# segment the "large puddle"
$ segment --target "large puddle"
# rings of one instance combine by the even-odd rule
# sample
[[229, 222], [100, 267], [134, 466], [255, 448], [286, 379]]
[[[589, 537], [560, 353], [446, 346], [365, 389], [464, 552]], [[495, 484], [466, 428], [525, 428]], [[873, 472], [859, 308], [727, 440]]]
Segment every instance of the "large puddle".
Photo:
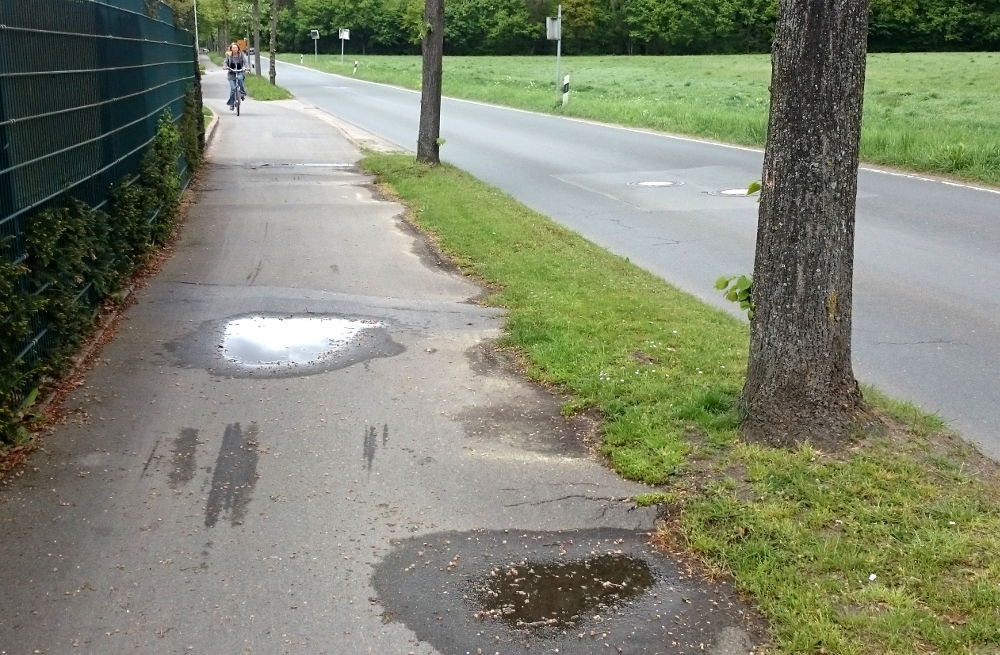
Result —
[[392, 339], [386, 322], [364, 317], [341, 316], [326, 314], [259, 314], [238, 315], [204, 323], [195, 331], [167, 346], [183, 365], [202, 367], [213, 373], [233, 377], [291, 377], [311, 375], [342, 368], [377, 358], [396, 356], [406, 349]]
[[620, 554], [605, 554], [588, 559], [568, 562], [530, 563], [495, 569], [480, 583], [477, 594], [482, 605], [484, 616], [501, 621], [516, 629], [565, 628], [578, 624], [581, 620], [615, 607], [645, 591], [654, 583], [654, 576], [645, 560]]
[[267, 368], [279, 366], [299, 366], [316, 364], [356, 344], [360, 333], [367, 330], [383, 326], [379, 322], [333, 318], [252, 316], [233, 320], [225, 325], [222, 346], [222, 357], [240, 366], [251, 368]]

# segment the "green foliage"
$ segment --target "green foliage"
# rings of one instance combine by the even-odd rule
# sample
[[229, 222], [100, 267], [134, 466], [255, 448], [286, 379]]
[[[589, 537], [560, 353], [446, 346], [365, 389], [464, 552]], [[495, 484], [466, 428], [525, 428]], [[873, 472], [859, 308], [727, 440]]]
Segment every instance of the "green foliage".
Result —
[[0, 380], [0, 398], [8, 401], [0, 403], [0, 443], [18, 441], [23, 431], [17, 428], [20, 416], [20, 404], [13, 399], [25, 386], [24, 370], [11, 364], [30, 335], [31, 318], [37, 307], [36, 298], [25, 290], [24, 277], [27, 270], [25, 266], [14, 263], [8, 255], [11, 237], [0, 241], [0, 363], [4, 364]]
[[[161, 118], [155, 136], [142, 161], [137, 175], [114, 186], [108, 195], [107, 210], [93, 208], [74, 198], [64, 198], [30, 216], [23, 236], [25, 257], [23, 263], [13, 263], [7, 244], [0, 243], [0, 337], [0, 445], [19, 444], [28, 437], [23, 423], [31, 417], [30, 409], [42, 377], [60, 372], [89, 330], [98, 300], [116, 291], [141, 263], [144, 255], [170, 235], [181, 197], [178, 162], [183, 153], [196, 168], [201, 156], [196, 122], [186, 115], [177, 127], [167, 112]], [[15, 361], [39, 324], [45, 327], [46, 340], [31, 351], [31, 357]], [[188, 111], [195, 110], [195, 104], [188, 102]]]
[[285, 100], [293, 97], [291, 93], [286, 89], [278, 85], [272, 85], [266, 76], [248, 75], [245, 79], [245, 85], [249, 96], [255, 100], [260, 101]]
[[673, 493], [655, 492], [636, 494], [632, 499], [634, 503], [637, 507], [644, 507], [656, 505], [670, 505], [676, 503], [679, 499], [677, 494]]
[[[765, 53], [770, 50], [777, 13], [778, 0], [563, 0], [563, 53], [568, 54], [706, 54]], [[367, 54], [396, 54], [415, 53], [424, 29], [423, 0], [299, 0], [280, 13], [279, 48], [287, 52], [313, 52], [308, 30], [318, 28], [323, 35], [318, 44], [319, 52], [338, 53], [337, 27], [351, 25], [349, 52]], [[871, 0], [870, 43], [871, 51], [976, 50], [988, 51], [1000, 48], [1000, 15], [995, 0]], [[519, 55], [551, 53], [554, 45], [545, 39], [544, 17], [556, 15], [556, 0], [448, 0], [445, 4], [445, 52], [450, 55]], [[241, 22], [239, 4], [235, 2], [231, 11], [235, 24]]]
[[201, 163], [201, 136], [203, 121], [202, 115], [203, 109], [200, 96], [192, 85], [187, 88], [185, 95], [184, 112], [180, 121], [180, 138], [182, 145], [182, 151], [190, 173], [193, 177]]
[[715, 283], [715, 288], [723, 291], [723, 295], [727, 300], [737, 303], [741, 309], [746, 311], [749, 319], [753, 319], [752, 279], [744, 274], [737, 276], [723, 276], [718, 278]]
[[180, 135], [167, 110], [161, 118], [155, 138], [150, 148], [144, 156], [140, 169], [140, 182], [158, 202], [157, 216], [153, 223], [152, 236], [154, 243], [162, 243], [172, 230], [172, 220], [178, 208], [181, 196], [181, 188], [177, 164], [180, 153]]

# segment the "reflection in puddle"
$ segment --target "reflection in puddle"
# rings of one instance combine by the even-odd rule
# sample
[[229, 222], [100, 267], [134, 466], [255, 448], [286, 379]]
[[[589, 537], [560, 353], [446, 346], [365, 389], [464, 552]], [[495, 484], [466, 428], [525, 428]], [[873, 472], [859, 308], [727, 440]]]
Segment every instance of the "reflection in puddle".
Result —
[[248, 368], [307, 365], [323, 360], [351, 346], [354, 339], [363, 331], [381, 326], [379, 322], [322, 317], [271, 317], [255, 316], [236, 319], [225, 324], [222, 349], [223, 357], [229, 361]]
[[565, 562], [533, 563], [527, 562], [494, 570], [478, 584], [477, 594], [483, 606], [482, 616], [499, 620], [517, 629], [544, 628], [564, 628], [575, 624], [593, 614], [612, 608], [641, 593], [655, 582], [653, 575], [645, 560], [618, 554], [608, 554], [584, 560]]

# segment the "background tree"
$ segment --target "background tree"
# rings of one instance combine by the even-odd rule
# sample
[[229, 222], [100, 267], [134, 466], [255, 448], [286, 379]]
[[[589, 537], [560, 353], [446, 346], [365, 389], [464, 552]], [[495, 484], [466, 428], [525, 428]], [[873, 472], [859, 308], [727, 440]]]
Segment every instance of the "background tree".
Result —
[[851, 327], [854, 236], [858, 159], [866, 52], [868, 0], [780, 0], [772, 58], [771, 105], [763, 172], [752, 292], [754, 305], [748, 371], [742, 401], [747, 414], [743, 432], [748, 439], [783, 446], [807, 439], [820, 446], [840, 445], [857, 425], [864, 406], [851, 364]]
[[276, 85], [276, 68], [275, 64], [277, 48], [277, 32], [279, 5], [279, 0], [272, 0], [270, 15], [269, 61], [269, 81], [271, 85]]
[[417, 160], [423, 162], [435, 165], [439, 164], [440, 113], [442, 89], [442, 64], [444, 40], [444, 0], [425, 0], [425, 30], [422, 43], [423, 60], [420, 117], [417, 144]]
[[254, 71], [257, 76], [261, 75], [260, 56], [260, 0], [253, 0], [252, 27], [252, 34], [254, 54]]

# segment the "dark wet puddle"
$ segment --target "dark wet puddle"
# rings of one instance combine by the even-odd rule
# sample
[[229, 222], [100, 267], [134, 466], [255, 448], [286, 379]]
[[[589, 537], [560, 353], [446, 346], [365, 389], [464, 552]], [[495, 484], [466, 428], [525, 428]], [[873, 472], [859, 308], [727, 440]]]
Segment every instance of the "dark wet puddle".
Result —
[[475, 592], [483, 607], [483, 616], [499, 620], [515, 628], [563, 628], [575, 625], [583, 618], [616, 607], [628, 599], [639, 595], [654, 583], [654, 575], [644, 560], [620, 554], [606, 554], [588, 559], [568, 562], [526, 563], [516, 566], [493, 569], [479, 585]]
[[441, 653], [502, 653], [537, 652], [582, 655], [625, 653], [632, 655], [732, 655], [751, 653], [759, 625], [754, 614], [723, 581], [711, 582], [691, 575], [674, 561], [653, 551], [646, 531], [605, 528], [559, 531], [481, 530], [424, 534], [399, 541], [375, 568], [371, 580], [386, 622], [399, 622]]

